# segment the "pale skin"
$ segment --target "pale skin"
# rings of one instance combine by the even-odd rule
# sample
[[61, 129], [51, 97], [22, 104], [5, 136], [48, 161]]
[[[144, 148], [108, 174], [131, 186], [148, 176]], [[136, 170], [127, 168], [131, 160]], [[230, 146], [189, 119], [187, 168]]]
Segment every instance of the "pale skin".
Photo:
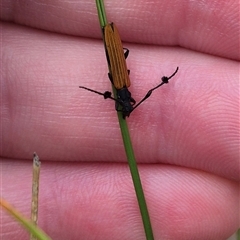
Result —
[[[77, 86], [83, 85], [101, 91], [111, 90], [104, 50], [94, 1], [57, 1], [50, 5], [41, 1], [27, 1], [18, 5], [16, 1], [2, 1], [1, 43], [1, 144], [0, 149], [1, 195], [25, 215], [30, 216], [32, 154], [36, 151], [42, 162], [39, 207], [39, 225], [54, 239], [145, 239], [142, 224], [124, 151], [113, 101], [83, 90]], [[179, 72], [168, 83], [157, 90], [127, 119], [137, 160], [140, 164], [139, 168], [152, 223], [155, 239], [227, 239], [239, 228], [239, 27], [239, 1], [210, 1], [190, 1], [149, 1], [138, 1], [138, 7], [130, 2], [105, 1], [108, 18], [117, 24], [123, 43], [130, 51], [127, 61], [131, 82], [130, 90], [135, 100], [139, 101], [149, 89], [158, 84], [163, 75], [170, 76], [179, 66]], [[1, 237], [11, 239], [26, 239], [27, 233], [5, 213], [2, 213]]]

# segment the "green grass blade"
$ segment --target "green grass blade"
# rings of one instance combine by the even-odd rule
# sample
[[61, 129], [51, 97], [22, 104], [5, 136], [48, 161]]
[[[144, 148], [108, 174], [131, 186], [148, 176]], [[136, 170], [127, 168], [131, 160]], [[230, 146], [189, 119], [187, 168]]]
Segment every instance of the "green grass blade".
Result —
[[96, 0], [97, 9], [98, 13], [99, 20], [101, 28], [105, 26], [108, 23], [105, 10], [104, 4], [102, 0]]
[[132, 178], [140, 210], [144, 227], [146, 238], [148, 240], [152, 240], [154, 239], [151, 224], [150, 217], [148, 211], [146, 202], [140, 178], [138, 169], [133, 150], [131, 141], [126, 120], [123, 119], [121, 112], [118, 112], [118, 118], [122, 135], [123, 140], [125, 149]]
[[18, 221], [26, 228], [28, 232], [35, 236], [37, 239], [42, 240], [51, 240], [51, 238], [42, 230], [31, 221], [26, 218], [5, 200], [1, 198], [0, 201], [0, 206], [1, 206], [12, 216]]

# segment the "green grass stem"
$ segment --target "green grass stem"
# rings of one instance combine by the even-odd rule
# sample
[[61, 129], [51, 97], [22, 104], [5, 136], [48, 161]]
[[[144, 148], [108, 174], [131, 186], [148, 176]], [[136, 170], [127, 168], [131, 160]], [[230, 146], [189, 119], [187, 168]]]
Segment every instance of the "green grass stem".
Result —
[[[149, 215], [145, 198], [140, 178], [136, 162], [129, 132], [126, 120], [122, 118], [122, 113], [118, 111], [118, 118], [122, 136], [126, 154], [127, 155], [128, 163], [130, 170], [134, 186], [139, 206], [141, 214], [145, 232], [146, 238], [148, 240], [154, 240], [151, 224]], [[105, 11], [103, 0], [96, 0], [96, 2], [98, 13], [99, 20], [101, 28], [102, 28], [108, 23]], [[113, 85], [112, 87], [113, 91], [115, 97], [116, 99], [116, 91]]]

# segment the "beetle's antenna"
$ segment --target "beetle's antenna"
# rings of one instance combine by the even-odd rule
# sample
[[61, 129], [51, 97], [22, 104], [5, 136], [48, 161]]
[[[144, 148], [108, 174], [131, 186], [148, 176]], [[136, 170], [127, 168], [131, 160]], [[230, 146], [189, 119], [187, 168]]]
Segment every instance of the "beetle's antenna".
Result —
[[87, 90], [91, 92], [93, 92], [97, 94], [101, 95], [105, 98], [104, 99], [110, 98], [109, 99], [115, 100], [114, 101], [118, 102], [119, 101], [111, 96], [112, 93], [108, 91], [106, 91], [103, 93], [97, 91], [92, 89], [87, 88], [83, 86], [79, 86], [79, 88], [81, 88]]
[[145, 96], [141, 101], [137, 103], [137, 105], [133, 107], [132, 112], [135, 109], [143, 102], [148, 98], [150, 97], [153, 91], [160, 87], [164, 84], [168, 83], [169, 79], [171, 79], [177, 72], [179, 68], [177, 66], [177, 68], [173, 74], [169, 77], [163, 76], [162, 78], [162, 82], [160, 84], [153, 88], [149, 90]]

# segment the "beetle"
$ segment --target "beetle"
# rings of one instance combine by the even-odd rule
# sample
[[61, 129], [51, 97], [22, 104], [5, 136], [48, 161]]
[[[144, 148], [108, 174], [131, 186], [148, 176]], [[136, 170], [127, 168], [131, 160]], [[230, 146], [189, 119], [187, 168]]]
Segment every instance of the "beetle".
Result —
[[169, 81], [178, 71], [178, 66], [173, 74], [169, 77], [163, 76], [162, 78], [162, 82], [154, 88], [150, 89], [142, 100], [136, 104], [136, 101], [132, 98], [131, 93], [128, 89], [131, 85], [129, 75], [131, 71], [127, 69], [126, 60], [127, 56], [128, 58], [129, 50], [125, 48], [123, 48], [120, 36], [116, 26], [114, 23], [110, 23], [102, 28], [103, 34], [103, 38], [105, 49], [106, 56], [108, 64], [109, 70], [108, 76], [111, 82], [116, 90], [116, 94], [117, 98], [112, 97], [111, 92], [107, 91], [103, 93], [83, 86], [78, 87], [95, 93], [101, 95], [106, 99], [108, 98], [115, 101], [115, 107], [116, 111], [122, 112], [123, 118], [129, 117], [132, 111], [134, 110], [144, 101], [151, 95], [153, 91]]

